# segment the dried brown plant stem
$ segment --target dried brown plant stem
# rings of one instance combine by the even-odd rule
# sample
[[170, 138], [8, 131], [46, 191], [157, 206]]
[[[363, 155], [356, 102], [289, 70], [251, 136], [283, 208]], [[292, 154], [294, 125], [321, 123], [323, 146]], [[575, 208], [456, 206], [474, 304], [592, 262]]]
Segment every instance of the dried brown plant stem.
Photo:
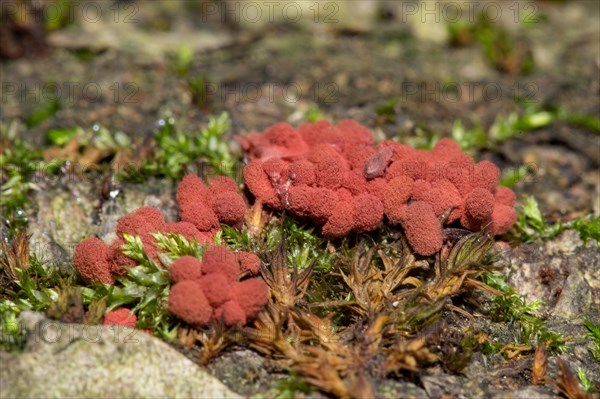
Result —
[[21, 279], [17, 270], [23, 271], [28, 268], [30, 259], [30, 236], [24, 231], [19, 231], [9, 243], [0, 239], [0, 296], [4, 296], [11, 297], [15, 295], [15, 282]]

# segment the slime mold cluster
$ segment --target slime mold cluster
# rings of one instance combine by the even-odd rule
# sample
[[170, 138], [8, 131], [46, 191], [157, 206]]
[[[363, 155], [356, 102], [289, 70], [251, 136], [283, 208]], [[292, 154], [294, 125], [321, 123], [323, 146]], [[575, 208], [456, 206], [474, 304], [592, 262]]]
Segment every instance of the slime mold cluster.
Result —
[[118, 308], [107, 313], [103, 320], [103, 325], [114, 325], [135, 328], [137, 321], [137, 316], [127, 308]]
[[[207, 186], [197, 175], [184, 176], [178, 187], [176, 198], [179, 206], [181, 221], [167, 222], [159, 209], [147, 206], [138, 209], [120, 218], [116, 227], [117, 238], [109, 245], [96, 237], [88, 237], [76, 245], [74, 253], [74, 264], [85, 281], [113, 284], [116, 276], [124, 275], [127, 269], [136, 266], [137, 262], [123, 254], [122, 247], [125, 243], [124, 234], [136, 235], [140, 237], [145, 252], [151, 260], [160, 265], [159, 250], [153, 233], [176, 233], [207, 246], [202, 262], [192, 257], [182, 257], [172, 264], [169, 272], [173, 283], [169, 299], [169, 309], [178, 317], [191, 324], [202, 325], [221, 317], [227, 325], [242, 325], [255, 316], [265, 305], [268, 297], [268, 288], [262, 280], [255, 278], [239, 281], [240, 276], [259, 274], [260, 260], [255, 254], [244, 252], [233, 253], [228, 248], [211, 244], [215, 233], [219, 230], [221, 222], [239, 228], [243, 223], [246, 207], [243, 197], [237, 191], [237, 185], [233, 179], [220, 176], [211, 180]], [[135, 315], [129, 315], [127, 309], [120, 309], [106, 314], [105, 324], [135, 325]]]
[[180, 258], [171, 265], [170, 275], [175, 284], [171, 287], [168, 306], [170, 311], [181, 319], [192, 325], [206, 325], [212, 321], [221, 320], [228, 326], [234, 325], [243, 326], [249, 320], [253, 319], [267, 303], [269, 292], [267, 285], [260, 278], [251, 278], [239, 281], [240, 270], [254, 274], [259, 272], [260, 262], [256, 255], [244, 252], [233, 253], [230, 249], [224, 246], [209, 246], [206, 251], [201, 262], [196, 257], [186, 256]]
[[344, 120], [334, 125], [326, 121], [302, 124], [297, 129], [286, 123], [275, 124], [261, 133], [253, 133], [239, 139], [250, 161], [243, 170], [246, 185], [257, 201], [277, 210], [284, 209], [297, 217], [307, 219], [322, 227], [322, 235], [332, 238], [345, 236], [353, 231], [360, 233], [376, 230], [385, 219], [392, 225], [401, 225], [411, 246], [416, 253], [426, 256], [436, 253], [442, 248], [444, 226], [455, 226], [474, 231], [485, 230], [495, 235], [505, 234], [516, 222], [515, 195], [510, 189], [498, 186], [501, 171], [491, 162], [485, 160], [477, 163], [453, 140], [446, 138], [439, 141], [431, 151], [419, 150], [388, 139], [374, 146], [372, 131], [352, 120]]

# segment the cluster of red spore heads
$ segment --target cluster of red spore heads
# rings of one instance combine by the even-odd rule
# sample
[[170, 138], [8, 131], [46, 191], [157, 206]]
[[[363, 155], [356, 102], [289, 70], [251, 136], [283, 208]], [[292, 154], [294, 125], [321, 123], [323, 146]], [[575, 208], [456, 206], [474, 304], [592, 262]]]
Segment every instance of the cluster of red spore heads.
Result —
[[220, 222], [239, 228], [243, 223], [246, 207], [243, 197], [238, 192], [237, 183], [229, 177], [221, 176], [213, 178], [207, 186], [198, 176], [191, 174], [185, 176], [179, 185], [177, 192], [177, 200], [180, 210], [180, 215], [182, 220], [193, 224], [198, 230], [213, 232], [220, 228]]
[[132, 328], [136, 327], [137, 320], [137, 316], [130, 310], [126, 308], [118, 308], [111, 311], [106, 314], [103, 320], [103, 325], [112, 325], [123, 326]]
[[[212, 245], [214, 233], [218, 231], [221, 223], [239, 227], [243, 224], [246, 208], [243, 198], [237, 191], [237, 185], [233, 179], [226, 177], [216, 177], [206, 185], [197, 175], [186, 175], [179, 185], [176, 196], [180, 211], [180, 221], [167, 223], [159, 209], [147, 206], [140, 208], [118, 220], [116, 228], [117, 237], [109, 246], [97, 237], [90, 237], [80, 242], [75, 248], [74, 262], [81, 275], [86, 281], [113, 284], [115, 276], [123, 275], [127, 269], [136, 266], [136, 261], [126, 256], [121, 249], [125, 243], [124, 234], [136, 235], [140, 237], [145, 253], [160, 266], [159, 250], [152, 233], [176, 233], [207, 246], [202, 262], [191, 256], [181, 257], [170, 266], [170, 275], [173, 282], [168, 302], [169, 308], [173, 314], [192, 325], [205, 325], [217, 319], [223, 320], [225, 324], [242, 326], [255, 317], [267, 302], [269, 291], [267, 285], [259, 278], [245, 278], [257, 275], [260, 270], [260, 259], [254, 254], [247, 252], [234, 253], [225, 246]], [[135, 327], [136, 316], [127, 309], [121, 308], [110, 312], [105, 316], [104, 324]]]
[[180, 319], [193, 326], [203, 326], [215, 321], [220, 321], [229, 326], [242, 326], [255, 317], [266, 305], [269, 295], [269, 288], [262, 279], [251, 277], [240, 281], [240, 275], [256, 275], [260, 269], [260, 260], [255, 254], [244, 252], [235, 253], [225, 246], [209, 245], [206, 250], [201, 261], [191, 256], [184, 256], [175, 261], [170, 268], [170, 275], [173, 282], [168, 301], [169, 310]]
[[474, 231], [484, 229], [495, 235], [505, 234], [516, 221], [514, 193], [509, 188], [497, 187], [500, 179], [500, 169], [490, 161], [475, 163], [471, 157], [462, 151], [458, 143], [448, 138], [440, 140], [431, 151], [420, 150], [389, 140], [374, 146], [371, 130], [351, 120], [344, 120], [334, 125], [326, 121], [307, 123], [295, 128], [286, 123], [275, 124], [261, 133], [254, 133], [239, 139], [250, 161], [244, 168], [244, 176], [247, 187], [258, 200], [274, 209], [285, 209], [293, 214], [322, 226], [322, 234], [328, 237], [342, 237], [353, 231], [366, 232], [376, 229], [385, 218], [392, 225], [400, 225], [404, 228], [408, 241], [417, 254], [432, 255], [442, 247], [442, 226], [456, 225]]
[[96, 281], [112, 285], [116, 276], [125, 274], [126, 269], [136, 266], [136, 261], [123, 254], [122, 247], [125, 243], [124, 234], [136, 235], [140, 237], [146, 253], [152, 260], [160, 264], [158, 254], [160, 250], [152, 233], [177, 233], [190, 240], [195, 240], [202, 244], [212, 242], [214, 233], [219, 229], [222, 222], [239, 228], [243, 223], [246, 207], [242, 196], [237, 190], [237, 184], [232, 178], [220, 176], [215, 178], [206, 185], [198, 176], [190, 174], [184, 177], [177, 189], [177, 200], [180, 210], [180, 221], [167, 223], [161, 211], [155, 207], [144, 206], [120, 218], [117, 223], [116, 230], [117, 238], [108, 245], [98, 238], [90, 237], [80, 242], [76, 247], [74, 253], [74, 262], [82, 277], [89, 282]]

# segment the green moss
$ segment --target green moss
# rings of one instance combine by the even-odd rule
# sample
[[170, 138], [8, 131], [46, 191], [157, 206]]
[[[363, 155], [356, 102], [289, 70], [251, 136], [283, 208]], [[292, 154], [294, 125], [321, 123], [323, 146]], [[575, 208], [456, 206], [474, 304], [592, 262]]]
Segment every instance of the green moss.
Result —
[[[496, 69], [502, 72], [516, 74], [526, 74], [531, 73], [535, 65], [532, 54], [523, 47], [524, 38], [518, 33], [511, 32], [498, 22], [491, 19], [484, 13], [480, 13], [473, 21], [469, 21], [464, 18], [447, 23], [449, 44], [453, 46], [461, 46], [473, 44], [477, 44], [483, 53], [488, 63]], [[519, 16], [524, 18], [519, 21], [525, 27], [537, 22], [537, 18], [522, 17], [525, 12], [521, 12]]]
[[167, 117], [161, 121], [161, 125], [155, 133], [156, 150], [152, 156], [148, 158], [139, 170], [131, 172], [123, 176], [129, 179], [142, 177], [146, 175], [159, 175], [177, 179], [182, 176], [187, 165], [191, 165], [200, 158], [206, 161], [213, 169], [217, 175], [235, 176], [237, 159], [232, 153], [229, 146], [223, 136], [230, 128], [230, 120], [226, 112], [217, 117], [210, 117], [207, 125], [198, 132], [186, 133], [177, 128], [173, 117]]
[[[50, 97], [46, 96], [42, 96], [42, 100], [35, 106], [30, 114], [26, 119], [26, 123], [27, 127], [32, 127], [36, 126], [55, 115], [61, 108], [61, 104], [59, 98], [61, 96]], [[47, 87], [51, 88], [55, 83], [48, 83]]]
[[44, 12], [43, 11], [45, 29], [50, 32], [51, 31], [57, 30], [68, 26], [74, 22], [72, 15], [74, 15], [73, 7], [77, 7], [67, 0], [58, 0], [53, 2], [52, 1], [52, 6], [45, 7]]
[[399, 98], [394, 97], [377, 106], [375, 109], [377, 115], [380, 123], [386, 124], [388, 123], [392, 124], [396, 122], [396, 108], [399, 102]]
[[584, 370], [580, 368], [578, 368], [577, 373], [580, 383], [581, 386], [584, 391], [590, 393], [594, 391], [594, 383], [587, 376]]
[[543, 110], [539, 110], [533, 107], [525, 107], [524, 112], [520, 114], [513, 112], [506, 116], [502, 115], [497, 116], [493, 124], [489, 130], [489, 137], [492, 142], [497, 144], [508, 140], [522, 136], [524, 133], [547, 126], [556, 121], [556, 115], [550, 112]]
[[80, 127], [74, 127], [72, 128], [50, 129], [47, 134], [47, 137], [50, 143], [60, 146], [62, 146], [66, 144], [75, 137], [79, 135], [82, 135], [83, 131]]
[[49, 169], [41, 162], [42, 152], [34, 150], [27, 142], [22, 140], [20, 136], [24, 127], [14, 120], [11, 124], [0, 124], [0, 145], [4, 149], [0, 155], [0, 209], [3, 215], [3, 222], [8, 228], [10, 236], [14, 235], [17, 230], [23, 228], [27, 223], [27, 217], [24, 211], [28, 198], [28, 193], [38, 188], [32, 180], [36, 171]]
[[505, 169], [502, 174], [500, 185], [507, 187], [512, 187], [520, 181], [524, 180], [527, 176], [531, 176], [534, 172], [529, 165], [521, 165], [515, 169], [511, 168]]
[[216, 239], [221, 239], [234, 249], [254, 252], [265, 256], [276, 252], [281, 242], [285, 242], [288, 265], [303, 270], [312, 266], [316, 272], [326, 273], [332, 270], [335, 255], [327, 250], [327, 240], [317, 235], [314, 227], [303, 224], [289, 217], [281, 219], [275, 218], [265, 226], [262, 233], [258, 236], [253, 236], [245, 226], [241, 231], [228, 226], [223, 226], [223, 231]]
[[326, 114], [315, 105], [316, 106], [311, 106], [308, 111], [307, 114], [306, 118], [308, 122], [313, 123], [319, 121], [319, 120], [328, 119]]
[[537, 312], [544, 302], [538, 301], [527, 302], [524, 297], [517, 294], [512, 287], [509, 286], [505, 279], [505, 276], [499, 273], [488, 273], [483, 275], [483, 281], [488, 285], [506, 294], [504, 295], [493, 295], [492, 300], [494, 306], [491, 315], [493, 320], [501, 322], [517, 323], [519, 327], [519, 332], [516, 340], [518, 344], [525, 344], [534, 347], [545, 342], [549, 351], [553, 353], [557, 353], [562, 352], [566, 349], [565, 344], [565, 339], [559, 333], [552, 331], [546, 327], [544, 320], [538, 317]]
[[495, 342], [485, 341], [480, 347], [481, 352], [486, 355], [494, 354], [500, 352], [504, 346], [504, 343], [499, 342]]
[[285, 240], [288, 263], [291, 266], [295, 265], [298, 269], [302, 270], [312, 266], [316, 272], [329, 272], [332, 268], [334, 255], [327, 250], [327, 241], [315, 234], [314, 227], [301, 224], [290, 218], [285, 218], [282, 223], [278, 221], [267, 227], [265, 238], [266, 245], [269, 252], [274, 252], [281, 242]]
[[181, 76], [184, 76], [188, 74], [192, 65], [193, 60], [194, 56], [192, 49], [188, 46], [182, 46], [175, 52], [173, 63], [173, 67], [176, 73]]
[[180, 235], [174, 234], [166, 236], [159, 233], [154, 235], [157, 241], [157, 246], [165, 252], [161, 256], [162, 262], [167, 264], [166, 268], [161, 267], [145, 253], [141, 239], [137, 236], [123, 235], [126, 242], [123, 246], [123, 253], [138, 262], [138, 266], [128, 269], [125, 275], [116, 279], [116, 283], [112, 286], [97, 284], [86, 291], [86, 303], [106, 298], [108, 311], [126, 305], [131, 306], [138, 319], [137, 327], [143, 329], [150, 329], [156, 335], [168, 341], [173, 341], [176, 337], [178, 323], [168, 311], [167, 306], [167, 300], [170, 289], [170, 281], [168, 269], [170, 261], [184, 255], [200, 254], [202, 246], [196, 242], [190, 242]]
[[460, 144], [461, 148], [466, 151], [473, 150], [471, 149], [485, 147], [487, 143], [487, 137], [485, 131], [479, 126], [474, 126], [468, 129], [466, 128], [461, 120], [455, 120], [452, 127], [451, 137]]
[[584, 318], [583, 322], [588, 331], [588, 336], [591, 340], [593, 345], [591, 352], [593, 356], [596, 361], [600, 361], [600, 324], [593, 323], [591, 320], [585, 319]]
[[474, 124], [471, 128], [466, 128], [462, 120], [456, 120], [453, 125], [451, 137], [460, 144], [462, 149], [466, 151], [471, 151], [483, 149], [493, 149], [503, 142], [521, 137], [527, 133], [550, 125], [559, 119], [559, 115], [555, 112], [550, 110], [542, 109], [534, 105], [523, 102], [524, 105], [521, 112], [513, 112], [507, 115], [499, 114], [495, 119], [492, 125], [486, 130], [478, 124]]
[[584, 127], [596, 133], [600, 133], [600, 120], [598, 117], [591, 115], [585, 115], [579, 114], [567, 113], [561, 116], [561, 118], [576, 126]]
[[24, 342], [24, 338], [17, 322], [17, 316], [25, 310], [38, 311], [46, 311], [58, 298], [58, 286], [62, 284], [70, 284], [71, 280], [59, 269], [44, 263], [35, 255], [29, 256], [29, 242], [27, 237], [23, 232], [11, 239], [10, 243], [0, 242], [0, 346], [10, 350], [19, 350]]
[[565, 229], [562, 223], [558, 222], [554, 224], [548, 224], [545, 220], [539, 207], [538, 203], [534, 197], [526, 195], [524, 198], [524, 204], [519, 208], [517, 221], [515, 226], [515, 230], [519, 237], [523, 241], [538, 241], [555, 237]]
[[553, 238], [567, 229], [575, 229], [579, 234], [582, 240], [587, 241], [592, 238], [596, 243], [600, 242], [600, 217], [585, 216], [566, 222], [558, 221], [552, 224], [546, 222], [539, 207], [539, 205], [534, 197], [525, 195], [524, 197], [525, 203], [518, 209], [518, 217], [513, 232], [519, 240], [524, 242], [533, 241], [540, 241]]
[[0, 349], [7, 351], [19, 351], [24, 349], [26, 341], [25, 333], [20, 327], [17, 316], [18, 316], [19, 312], [10, 301], [0, 300]]
[[276, 399], [293, 399], [297, 397], [299, 393], [302, 394], [309, 394], [313, 391], [312, 387], [301, 379], [295, 376], [291, 376], [286, 379], [279, 381], [276, 386], [277, 392]]
[[590, 239], [596, 240], [596, 243], [600, 242], [600, 216], [595, 217], [590, 216], [586, 217], [583, 217], [576, 219], [566, 225], [573, 228], [579, 232], [581, 238], [586, 242]]

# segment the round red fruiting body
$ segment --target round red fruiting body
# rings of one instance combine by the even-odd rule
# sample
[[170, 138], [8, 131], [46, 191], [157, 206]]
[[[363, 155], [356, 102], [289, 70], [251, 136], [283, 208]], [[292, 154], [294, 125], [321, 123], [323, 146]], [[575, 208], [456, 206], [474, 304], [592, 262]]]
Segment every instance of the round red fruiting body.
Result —
[[107, 245], [97, 237], [88, 237], [76, 245], [74, 252], [74, 263], [83, 279], [89, 282], [99, 282], [107, 284], [112, 284], [114, 280], [111, 274], [109, 259], [109, 250]]
[[341, 189], [337, 191], [338, 199], [334, 208], [326, 223], [323, 225], [322, 232], [325, 237], [343, 237], [350, 233], [354, 225], [354, 204], [352, 195], [347, 189]]
[[212, 197], [223, 192], [230, 192], [237, 193], [238, 189], [238, 186], [236, 182], [233, 178], [226, 176], [216, 176], [211, 179], [208, 185], [208, 191], [210, 196]]
[[371, 131], [366, 127], [351, 119], [345, 119], [338, 122], [335, 126], [342, 134], [343, 139], [345, 144], [344, 143], [346, 149], [350, 146], [371, 146], [373, 143], [373, 136]]
[[314, 184], [316, 179], [315, 174], [315, 166], [309, 161], [305, 159], [300, 159], [289, 164], [287, 173], [289, 178], [293, 184], [298, 185], [304, 184], [310, 186]]
[[381, 224], [383, 217], [383, 205], [379, 199], [371, 194], [365, 193], [354, 197], [353, 206], [353, 211], [355, 219], [354, 222], [354, 230], [360, 233], [365, 232], [373, 231]]
[[494, 196], [496, 203], [502, 204], [510, 207], [514, 207], [516, 198], [515, 194], [510, 188], [506, 187], [497, 187], [495, 191]]
[[260, 270], [261, 264], [260, 258], [255, 254], [250, 252], [240, 251], [235, 254], [237, 258], [240, 268], [242, 272], [247, 272], [253, 275], [258, 274]]
[[201, 178], [193, 174], [185, 175], [178, 186], [176, 196], [177, 203], [179, 204], [180, 209], [185, 207], [189, 204], [195, 204], [199, 202], [208, 203], [209, 191]]
[[139, 215], [134, 213], [130, 213], [122, 217], [117, 221], [116, 232], [119, 237], [123, 237], [123, 234], [126, 233], [132, 235], [142, 235], [150, 233], [154, 230], [151, 225], [147, 222], [145, 218]]
[[247, 323], [247, 319], [244, 311], [240, 305], [235, 301], [231, 300], [226, 302], [220, 307], [215, 310], [215, 319], [222, 319], [225, 325], [230, 326], [235, 326], [242, 327]]
[[449, 160], [446, 167], [445, 178], [455, 185], [461, 195], [464, 196], [472, 189], [471, 180], [474, 174], [474, 161], [468, 154], [462, 153], [457, 155], [456, 155]]
[[324, 188], [335, 189], [339, 188], [342, 184], [345, 174], [349, 167], [346, 161], [333, 145], [323, 144], [314, 148], [309, 155], [308, 160], [312, 162], [315, 166], [315, 173], [316, 185]]
[[465, 200], [465, 212], [468, 213], [468, 216], [480, 222], [488, 221], [491, 216], [494, 208], [494, 198], [490, 191], [481, 187], [477, 187], [470, 191]]
[[349, 165], [352, 170], [357, 170], [363, 176], [366, 161], [377, 154], [376, 150], [370, 146], [359, 145], [361, 146], [355, 146], [347, 147], [343, 153]]
[[136, 315], [126, 308], [118, 308], [111, 311], [106, 314], [103, 320], [103, 325], [114, 325], [127, 327], [134, 328], [136, 327], [137, 319]]
[[362, 170], [352, 170], [347, 172], [346, 172], [342, 186], [344, 188], [350, 191], [354, 195], [358, 195], [367, 192], [367, 181], [363, 174]]
[[429, 203], [433, 210], [436, 216], [440, 217], [447, 212], [450, 207], [452, 209], [447, 220], [448, 224], [453, 222], [459, 219], [462, 213], [462, 206], [463, 200], [455, 186], [447, 180], [443, 179], [435, 182], [432, 186], [432, 188], [425, 193], [422, 200]]
[[232, 297], [239, 305], [243, 310], [245, 315], [248, 320], [252, 319], [263, 309], [267, 302], [270, 294], [269, 289], [265, 282], [261, 279], [257, 278], [252, 278], [233, 284], [232, 289]]
[[268, 128], [263, 133], [263, 137], [268, 140], [269, 144], [282, 147], [289, 151], [293, 151], [294, 154], [300, 155], [306, 152], [307, 148], [306, 144], [302, 138], [301, 134], [296, 131], [291, 125], [285, 122], [281, 122], [275, 124]]
[[200, 261], [195, 257], [187, 255], [188, 256], [183, 256], [174, 261], [170, 268], [169, 272], [171, 280], [175, 283], [188, 280], [198, 280], [202, 275], [202, 265]]
[[383, 205], [385, 214], [390, 222], [393, 224], [399, 224], [405, 215], [407, 201], [411, 197], [413, 188], [414, 181], [409, 177], [404, 175], [400, 175], [389, 182], [383, 195]]
[[428, 203], [421, 201], [417, 201], [411, 203], [407, 208], [405, 217], [402, 224], [408, 241], [411, 246], [416, 253], [425, 256], [432, 255], [441, 249], [443, 241], [442, 230], [441, 225], [432, 208]]
[[385, 178], [376, 178], [367, 181], [367, 192], [371, 194], [381, 201], [382, 201], [385, 194], [386, 189], [388, 185]]
[[478, 187], [483, 188], [491, 192], [494, 191], [500, 180], [501, 174], [500, 169], [494, 164], [491, 161], [485, 160], [480, 162], [475, 166], [474, 170], [474, 174], [471, 183], [472, 187]]
[[245, 203], [242, 197], [236, 192], [225, 191], [215, 195], [212, 202], [212, 209], [221, 223], [227, 224], [233, 226], [238, 226], [243, 223], [246, 207]]
[[230, 283], [227, 277], [222, 273], [211, 273], [203, 276], [197, 280], [202, 289], [202, 291], [212, 307], [215, 308], [221, 305], [230, 299]]
[[264, 170], [262, 161], [258, 160], [254, 160], [246, 165], [243, 170], [244, 180], [249, 190], [257, 199], [270, 206], [277, 208], [281, 206], [281, 202], [276, 190], [273, 186], [269, 177]]
[[289, 162], [284, 161], [280, 158], [271, 158], [263, 161], [263, 169], [269, 178], [272, 186], [277, 187], [286, 184], [289, 175], [288, 168]]
[[202, 202], [198, 201], [198, 202], [186, 204], [185, 206], [180, 206], [180, 216], [183, 221], [192, 223], [199, 231], [205, 232], [218, 230], [220, 226], [219, 221], [216, 214], [209, 206]]
[[497, 202], [492, 213], [490, 229], [493, 234], [498, 235], [506, 234], [510, 230], [517, 220], [517, 216], [516, 212], [513, 207], [498, 203]]
[[415, 154], [415, 150], [411, 147], [405, 144], [401, 144], [392, 140], [385, 140], [377, 145], [377, 150], [388, 147], [392, 149], [392, 154], [391, 161], [394, 162], [398, 160], [407, 158], [410, 156]]
[[223, 273], [229, 282], [233, 282], [237, 281], [240, 273], [240, 268], [236, 256], [228, 247], [219, 245], [210, 245], [205, 252], [202, 261], [202, 270], [204, 274]]
[[448, 161], [457, 155], [462, 154], [462, 150], [459, 144], [455, 141], [449, 138], [443, 138], [438, 141], [432, 150], [432, 154], [434, 158], [444, 161]]
[[342, 131], [335, 126], [331, 125], [329, 121], [325, 120], [321, 120], [314, 123], [304, 123], [298, 127], [298, 131], [309, 148], [313, 148], [321, 144], [331, 144], [341, 151], [344, 149], [344, 135]]
[[157, 208], [149, 206], [145, 206], [135, 210], [132, 214], [137, 216], [143, 219], [150, 227], [150, 231], [154, 232], [162, 230], [166, 225], [164, 216], [161, 211]]
[[203, 292], [201, 287], [198, 282], [191, 280], [186, 280], [174, 284], [171, 288], [168, 300], [168, 308], [170, 312], [187, 323], [196, 326], [202, 326], [207, 324], [211, 319], [213, 310]]
[[413, 188], [412, 199], [417, 201], [421, 201], [425, 199], [425, 195], [432, 187], [432, 186], [431, 182], [422, 179], [418, 179], [414, 181]]

